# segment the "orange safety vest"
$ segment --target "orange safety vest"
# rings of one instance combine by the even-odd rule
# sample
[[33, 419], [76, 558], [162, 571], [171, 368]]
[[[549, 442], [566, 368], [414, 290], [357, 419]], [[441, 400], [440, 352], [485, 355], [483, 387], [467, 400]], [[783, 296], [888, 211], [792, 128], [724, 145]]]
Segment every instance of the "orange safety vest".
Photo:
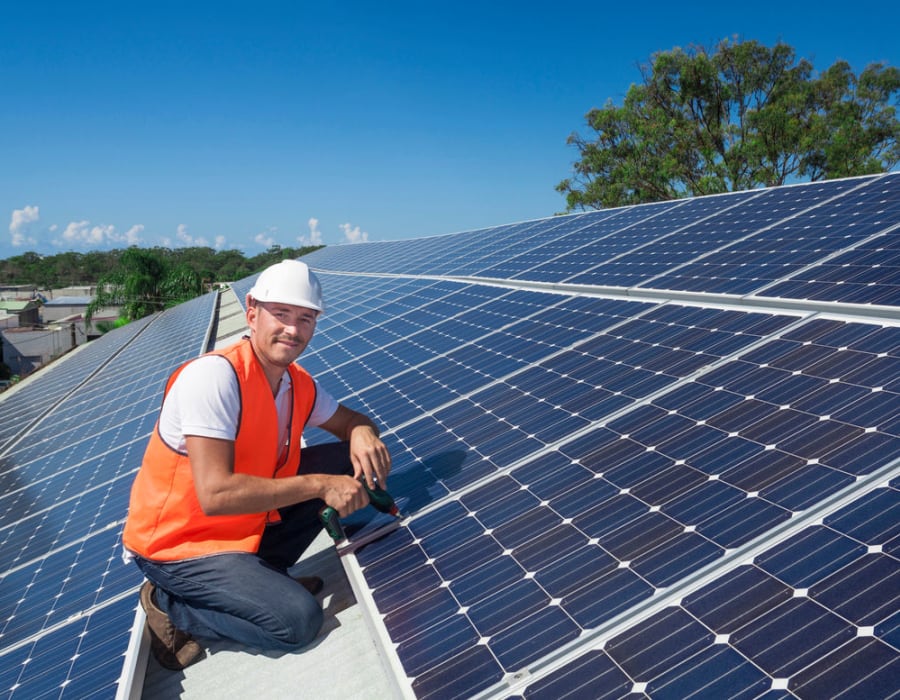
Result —
[[[187, 455], [166, 444], [160, 436], [157, 423], [132, 487], [128, 514], [123, 534], [125, 548], [145, 558], [160, 561], [171, 561], [225, 552], [256, 552], [269, 515], [277, 516], [277, 511], [245, 514], [208, 516], [203, 511], [197, 499], [190, 462]], [[225, 357], [236, 371], [241, 397], [241, 408], [234, 448], [234, 472], [275, 479], [295, 475], [300, 458], [301, 435], [315, 402], [315, 384], [307, 372], [294, 363], [289, 369], [292, 383], [292, 407], [288, 445], [279, 445], [277, 410], [270, 386], [248, 339], [244, 339], [222, 350], [212, 353]], [[167, 393], [186, 363], [171, 375], [165, 389]]]

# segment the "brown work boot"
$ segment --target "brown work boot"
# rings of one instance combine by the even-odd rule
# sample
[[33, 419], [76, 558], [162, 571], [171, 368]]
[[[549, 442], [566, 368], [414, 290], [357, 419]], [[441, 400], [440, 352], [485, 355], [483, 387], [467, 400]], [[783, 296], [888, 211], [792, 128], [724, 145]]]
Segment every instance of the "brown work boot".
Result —
[[172, 623], [169, 617], [157, 607], [154, 599], [155, 587], [149, 580], [144, 582], [140, 590], [140, 600], [145, 613], [151, 640], [151, 651], [160, 665], [169, 670], [181, 670], [205, 656], [204, 648], [188, 634], [177, 629]]

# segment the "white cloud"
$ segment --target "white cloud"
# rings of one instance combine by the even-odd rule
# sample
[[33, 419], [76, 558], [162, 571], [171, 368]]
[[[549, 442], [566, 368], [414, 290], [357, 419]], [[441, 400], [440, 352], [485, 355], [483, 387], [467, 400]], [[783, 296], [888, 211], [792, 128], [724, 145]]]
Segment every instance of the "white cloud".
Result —
[[318, 228], [319, 220], [312, 216], [308, 221], [308, 225], [310, 230], [309, 236], [299, 236], [297, 240], [303, 246], [318, 246], [323, 244], [322, 235]]
[[348, 243], [353, 243], [368, 242], [368, 233], [361, 230], [359, 226], [354, 227], [349, 223], [340, 224], [340, 228], [343, 230], [345, 241]]
[[36, 243], [35, 239], [26, 235], [30, 224], [39, 220], [39, 207], [35, 206], [26, 206], [22, 209], [17, 209], [13, 210], [9, 227], [12, 245], [16, 247]]
[[61, 235], [62, 240], [66, 243], [80, 243], [94, 245], [103, 242], [105, 234], [111, 231], [111, 227], [94, 226], [92, 227], [89, 221], [84, 220], [79, 222], [70, 222], [66, 227]]
[[124, 233], [124, 240], [130, 245], [139, 245], [142, 239], [140, 235], [144, 229], [144, 225], [138, 224], [133, 226]]
[[69, 222], [62, 233], [60, 239], [53, 242], [59, 246], [66, 245], [89, 247], [98, 247], [113, 244], [138, 245], [142, 242], [141, 234], [145, 227], [139, 224], [131, 226], [125, 233], [119, 233], [113, 225], [93, 225], [88, 221]]
[[226, 237], [222, 235], [215, 236], [214, 245], [215, 250], [223, 250], [226, 245]]
[[269, 235], [269, 232], [263, 232], [258, 234], [254, 237], [254, 241], [259, 245], [267, 249], [275, 244], [275, 239]]
[[176, 232], [176, 237], [185, 247], [206, 247], [209, 245], [207, 240], [203, 237], [194, 237], [188, 233], [186, 224], [178, 224]]

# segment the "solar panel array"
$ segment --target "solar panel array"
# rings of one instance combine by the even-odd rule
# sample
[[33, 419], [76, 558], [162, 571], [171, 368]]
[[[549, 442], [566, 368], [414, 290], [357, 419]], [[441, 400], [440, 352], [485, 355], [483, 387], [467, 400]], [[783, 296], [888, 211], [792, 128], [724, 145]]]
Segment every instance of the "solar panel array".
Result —
[[41, 372], [41, 379], [17, 387], [16, 401], [0, 402], [0, 452], [18, 435], [25, 433], [25, 428], [33, 421], [37, 420], [63, 397], [74, 389], [87, 375], [114, 355], [146, 325], [146, 319], [124, 327], [115, 334], [108, 334], [95, 342], [82, 347], [73, 357], [67, 357], [65, 363], [52, 363]]
[[411, 242], [326, 248], [306, 258], [322, 275], [329, 308], [302, 363], [346, 402], [369, 412], [383, 425], [396, 462], [389, 486], [410, 516], [397, 531], [362, 549], [345, 565], [370, 612], [406, 697], [582, 697], [799, 696], [887, 697], [900, 691], [897, 482], [900, 460], [900, 336], [896, 293], [900, 178], [892, 174], [567, 216]]
[[[569, 215], [429, 238], [325, 248], [305, 258], [321, 275], [328, 308], [301, 363], [341, 400], [372, 415], [381, 424], [395, 461], [389, 487], [408, 516], [397, 530], [343, 560], [405, 697], [578, 697], [801, 696], [885, 697], [898, 692], [898, 464], [900, 460], [900, 331], [897, 300], [900, 175], [888, 174]], [[212, 303], [205, 297], [113, 335], [60, 365], [51, 384], [0, 400], [0, 476], [5, 482], [0, 510], [1, 693], [9, 697], [113, 695], [140, 576], [119, 560], [119, 536], [130, 483], [155, 417], [163, 381], [176, 364], [202, 351]], [[253, 279], [232, 285], [241, 300]], [[23, 416], [18, 432], [5, 426], [12, 415]], [[331, 439], [312, 431], [309, 442]]]
[[216, 296], [208, 295], [111, 332], [46, 368], [0, 400], [3, 439], [0, 443], [0, 680], [0, 698], [70, 697], [115, 697], [134, 616], [137, 589], [142, 579], [136, 568], [122, 563], [120, 535], [132, 480], [154, 424], [165, 379], [177, 364], [205, 350]]

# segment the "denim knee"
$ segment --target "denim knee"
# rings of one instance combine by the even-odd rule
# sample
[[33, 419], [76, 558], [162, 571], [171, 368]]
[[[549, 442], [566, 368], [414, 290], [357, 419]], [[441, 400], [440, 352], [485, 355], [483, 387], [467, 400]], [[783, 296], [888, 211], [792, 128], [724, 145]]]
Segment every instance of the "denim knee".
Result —
[[324, 619], [323, 610], [315, 598], [305, 592], [293, 598], [289, 603], [283, 600], [278, 610], [280, 619], [279, 623], [272, 629], [266, 630], [271, 636], [272, 648], [288, 650], [293, 650], [306, 646], [316, 638], [322, 626]]

